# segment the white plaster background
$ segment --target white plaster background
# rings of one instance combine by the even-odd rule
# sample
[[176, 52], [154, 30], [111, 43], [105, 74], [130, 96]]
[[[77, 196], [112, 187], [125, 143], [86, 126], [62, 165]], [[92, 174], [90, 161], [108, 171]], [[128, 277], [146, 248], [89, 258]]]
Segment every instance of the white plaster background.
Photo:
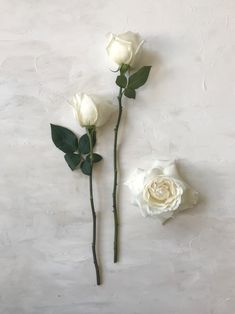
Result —
[[[234, 312], [235, 304], [235, 137], [234, 120], [235, 114], [234, 97], [235, 45], [234, 41], [235, 21], [235, 4], [233, 0], [121, 0], [117, 1], [59, 0], [0, 0], [0, 115], [1, 119], [0, 206], [0, 314], [119, 314], [153, 314], [230, 314]], [[146, 57], [143, 64], [152, 64], [153, 68], [148, 83], [138, 93], [136, 101], [127, 101], [128, 110], [122, 124], [121, 170], [123, 182], [134, 167], [149, 167], [155, 158], [169, 157], [178, 159], [181, 172], [191, 185], [201, 193], [201, 202], [196, 208], [184, 213], [163, 227], [157, 220], [143, 219], [136, 208], [131, 205], [128, 189], [121, 184], [121, 259], [119, 265], [112, 264], [113, 219], [111, 209], [113, 119], [101, 132], [97, 148], [106, 159], [96, 169], [95, 195], [99, 219], [99, 249], [102, 260], [104, 285], [96, 287], [90, 246], [92, 225], [88, 196], [88, 180], [78, 172], [71, 172], [65, 163], [61, 152], [55, 148], [50, 138], [49, 122], [61, 124], [81, 133], [66, 102], [77, 90], [107, 94], [116, 102], [115, 75], [108, 70], [104, 47], [106, 32], [122, 32], [127, 30], [138, 31], [146, 40]]]

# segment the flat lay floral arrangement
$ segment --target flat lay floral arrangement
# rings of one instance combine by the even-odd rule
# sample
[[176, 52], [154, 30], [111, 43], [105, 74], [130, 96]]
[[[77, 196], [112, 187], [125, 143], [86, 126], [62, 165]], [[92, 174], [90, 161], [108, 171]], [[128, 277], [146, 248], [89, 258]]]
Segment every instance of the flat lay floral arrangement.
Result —
[[[80, 91], [69, 101], [73, 110], [75, 118], [86, 132], [79, 137], [73, 132], [67, 128], [59, 125], [51, 124], [51, 133], [52, 139], [56, 147], [60, 149], [64, 154], [64, 158], [71, 170], [80, 170], [82, 174], [88, 176], [91, 213], [93, 222], [92, 237], [92, 252], [96, 275], [96, 282], [99, 286], [102, 282], [96, 243], [97, 228], [95, 202], [93, 194], [93, 179], [96, 163], [100, 162], [103, 158], [96, 150], [97, 129], [104, 126], [112, 115], [116, 114], [116, 122], [114, 129], [113, 146], [113, 189], [109, 191], [113, 202], [113, 263], [119, 262], [119, 215], [118, 192], [119, 177], [118, 166], [119, 162], [118, 157], [118, 137], [122, 119], [123, 105], [125, 98], [130, 98], [135, 99], [139, 91], [142, 92], [141, 88], [147, 81], [151, 70], [151, 66], [141, 64], [141, 58], [143, 51], [143, 41], [137, 33], [127, 32], [119, 35], [110, 34], [107, 43], [106, 51], [112, 64], [115, 68], [114, 73], [117, 73], [116, 81], [117, 89], [117, 105], [99, 95], [88, 95]], [[157, 160], [148, 171], [138, 168], [134, 170], [125, 184], [129, 187], [133, 196], [133, 204], [139, 207], [143, 216], [157, 217], [161, 220], [163, 224], [173, 217], [179, 212], [192, 207], [197, 203], [198, 197], [198, 193], [191, 188], [181, 177], [174, 161], [166, 160]]]

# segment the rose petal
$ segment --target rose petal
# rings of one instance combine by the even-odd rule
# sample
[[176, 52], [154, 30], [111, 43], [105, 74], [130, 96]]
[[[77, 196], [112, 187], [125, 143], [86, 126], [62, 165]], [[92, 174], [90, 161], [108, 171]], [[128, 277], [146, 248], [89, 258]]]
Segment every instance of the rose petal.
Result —
[[79, 115], [80, 124], [83, 126], [90, 126], [95, 125], [98, 117], [98, 114], [96, 106], [93, 101], [92, 98], [85, 94], [84, 94], [82, 98], [82, 101], [80, 106]]
[[142, 193], [140, 194], [139, 194], [133, 203], [136, 202], [134, 203], [138, 206], [143, 217], [147, 217], [149, 214], [148, 215], [149, 211], [149, 207], [143, 199]]
[[128, 31], [124, 33], [116, 35], [111, 33], [108, 37], [108, 42], [106, 47], [107, 53], [110, 59], [111, 60], [120, 66], [122, 64], [129, 64], [132, 68], [139, 58], [142, 46], [144, 41], [140, 38], [139, 34]]
[[129, 177], [129, 178], [124, 184], [128, 186], [132, 193], [136, 196], [142, 193], [144, 184], [145, 172], [143, 169], [138, 168], [133, 171]]
[[110, 117], [116, 110], [115, 106], [110, 102], [98, 96], [92, 96], [93, 101], [96, 103], [96, 107], [98, 112], [98, 118], [96, 123], [96, 127], [100, 127], [104, 125], [108, 120]]
[[185, 184], [185, 187], [184, 192], [182, 198], [182, 203], [180, 205], [179, 210], [182, 211], [186, 209], [190, 209], [191, 208], [195, 205], [196, 205], [198, 201], [199, 193], [190, 187], [189, 185]]
[[107, 49], [108, 54], [114, 62], [115, 62], [120, 65], [125, 63], [127, 64], [129, 63], [131, 59], [133, 54], [132, 49], [132, 43], [119, 38], [116, 36], [114, 36], [109, 42], [109, 43], [106, 49]]
[[160, 214], [159, 213], [158, 217], [162, 223], [163, 224], [167, 223], [165, 222], [167, 221], [173, 217], [175, 213], [176, 212], [165, 212]]
[[161, 167], [157, 168], [153, 168], [148, 171], [147, 170], [145, 182], [149, 181], [150, 180], [159, 175], [163, 175], [163, 168], [159, 168]]
[[171, 161], [173, 162], [169, 163], [169, 165], [165, 167], [163, 172], [164, 172], [165, 175], [173, 177], [177, 179], [181, 180], [181, 176], [179, 175], [178, 170], [176, 166], [175, 161]]
[[[167, 160], [157, 160], [149, 171], [145, 171], [141, 169], [136, 169], [132, 174], [127, 182], [127, 184], [131, 190], [134, 196], [134, 203], [140, 207], [142, 215], [145, 216], [158, 217], [163, 223], [178, 212], [192, 207], [197, 203], [198, 197], [198, 193], [187, 184], [183, 180], [180, 176], [176, 167], [175, 161]], [[169, 190], [169, 197], [160, 199], [155, 189], [165, 189]]]

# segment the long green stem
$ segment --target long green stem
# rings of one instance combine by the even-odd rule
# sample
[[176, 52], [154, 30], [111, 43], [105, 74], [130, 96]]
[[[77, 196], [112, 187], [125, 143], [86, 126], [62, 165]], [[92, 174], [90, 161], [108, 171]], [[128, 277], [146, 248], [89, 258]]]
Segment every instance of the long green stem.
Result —
[[117, 154], [118, 149], [117, 145], [118, 139], [118, 132], [121, 120], [122, 114], [122, 88], [120, 87], [118, 98], [119, 110], [117, 122], [114, 131], [114, 174], [113, 195], [113, 204], [114, 224], [114, 263], [118, 262], [119, 256], [119, 213], [117, 201], [117, 196], [118, 176], [118, 158]]
[[96, 214], [93, 197], [93, 183], [92, 179], [93, 167], [93, 139], [92, 141], [93, 136], [94, 128], [91, 128], [87, 129], [87, 134], [89, 138], [90, 148], [90, 153], [91, 169], [89, 177], [89, 181], [90, 201], [92, 213], [93, 221], [93, 232], [92, 249], [94, 265], [95, 265], [96, 275], [97, 285], [100, 285], [101, 283], [99, 267], [96, 254]]

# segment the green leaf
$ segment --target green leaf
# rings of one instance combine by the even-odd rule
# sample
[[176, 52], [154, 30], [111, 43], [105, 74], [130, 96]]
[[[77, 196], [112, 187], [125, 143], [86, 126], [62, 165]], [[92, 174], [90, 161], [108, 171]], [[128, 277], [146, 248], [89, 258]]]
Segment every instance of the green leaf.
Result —
[[96, 153], [93, 153], [93, 162], [95, 162], [95, 163], [100, 161], [104, 158], [102, 156]]
[[78, 143], [78, 150], [80, 153], [87, 154], [91, 151], [90, 150], [89, 138], [87, 134], [85, 134], [81, 136]]
[[118, 77], [117, 75], [116, 84], [120, 87], [125, 88], [127, 84], [127, 79], [125, 75], [119, 75]]
[[128, 84], [128, 88], [136, 89], [140, 87], [145, 84], [148, 78], [151, 68], [151, 66], [144, 66], [132, 75], [130, 76]]
[[78, 147], [78, 141], [77, 137], [73, 132], [68, 129], [64, 127], [52, 124], [51, 125], [51, 133], [52, 139], [56, 147], [63, 151], [65, 153], [72, 153], [76, 151]]
[[81, 160], [81, 156], [80, 154], [68, 153], [64, 155], [64, 157], [68, 165], [71, 169], [72, 170], [73, 170], [80, 164]]
[[[93, 153], [93, 162], [95, 163], [100, 161], [104, 158], [102, 156], [96, 153]], [[87, 155], [86, 160], [89, 160], [90, 162], [90, 155]]]
[[87, 159], [81, 163], [81, 168], [82, 172], [86, 175], [90, 175], [91, 173], [92, 168], [90, 160], [87, 160]]
[[[78, 144], [78, 149], [80, 153], [84, 154], [88, 154], [90, 151], [90, 147], [89, 138], [87, 134], [85, 134], [81, 136], [79, 141]], [[95, 132], [92, 133], [93, 137], [92, 135], [93, 141], [93, 148], [95, 145], [96, 141], [96, 137]]]
[[136, 93], [134, 89], [128, 87], [129, 88], [127, 88], [124, 90], [124, 94], [126, 97], [135, 99], [136, 95]]

